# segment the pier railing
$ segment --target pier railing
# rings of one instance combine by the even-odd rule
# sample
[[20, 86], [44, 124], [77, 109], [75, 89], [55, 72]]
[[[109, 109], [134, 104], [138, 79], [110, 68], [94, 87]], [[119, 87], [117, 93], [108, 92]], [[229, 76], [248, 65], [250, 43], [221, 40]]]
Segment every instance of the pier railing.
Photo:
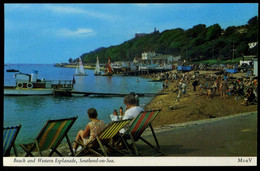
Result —
[[73, 88], [73, 84], [74, 86], [73, 81], [74, 80], [52, 80], [51, 84], [52, 84], [53, 87], [57, 89], [60, 88]]

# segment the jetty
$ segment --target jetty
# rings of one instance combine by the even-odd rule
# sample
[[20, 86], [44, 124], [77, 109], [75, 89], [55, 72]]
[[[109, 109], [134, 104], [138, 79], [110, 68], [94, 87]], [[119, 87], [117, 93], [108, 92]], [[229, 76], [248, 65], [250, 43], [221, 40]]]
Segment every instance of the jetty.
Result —
[[[129, 95], [129, 93], [106, 93], [90, 92], [82, 92], [73, 90], [63, 89], [55, 89], [53, 95], [56, 96], [56, 95], [61, 96], [82, 96], [87, 97], [85, 96], [96, 97], [123, 97], [127, 95]], [[158, 95], [164, 95], [169, 93], [134, 93], [140, 97], [152, 97]]]

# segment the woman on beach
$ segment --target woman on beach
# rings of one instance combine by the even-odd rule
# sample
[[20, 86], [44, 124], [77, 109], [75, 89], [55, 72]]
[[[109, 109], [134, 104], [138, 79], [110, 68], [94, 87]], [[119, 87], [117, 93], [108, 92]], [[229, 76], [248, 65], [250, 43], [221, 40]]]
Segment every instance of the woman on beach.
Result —
[[[84, 130], [80, 130], [77, 135], [76, 137], [76, 141], [81, 141], [85, 143], [83, 144], [88, 144], [90, 141], [94, 139], [96, 135], [100, 133], [105, 126], [105, 125], [104, 121], [100, 120], [97, 118], [98, 114], [95, 108], [91, 108], [87, 111], [90, 121], [87, 125]], [[73, 151], [80, 150], [79, 148], [78, 150], [78, 145], [76, 142], [73, 147]]]

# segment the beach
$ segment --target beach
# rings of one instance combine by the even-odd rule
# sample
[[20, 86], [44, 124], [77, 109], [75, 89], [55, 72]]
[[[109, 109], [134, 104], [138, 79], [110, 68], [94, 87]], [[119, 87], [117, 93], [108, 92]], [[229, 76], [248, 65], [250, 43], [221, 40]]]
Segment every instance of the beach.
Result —
[[[181, 127], [186, 127], [185, 123], [190, 123], [198, 121], [207, 121], [211, 119], [216, 119], [225, 118], [229, 116], [235, 116], [244, 113], [257, 112], [257, 105], [253, 105], [245, 106], [240, 104], [245, 100], [242, 98], [238, 98], [237, 99], [235, 95], [231, 95], [224, 99], [219, 95], [209, 98], [205, 95], [199, 89], [196, 91], [193, 90], [192, 82], [191, 80], [187, 86], [187, 91], [185, 95], [182, 95], [177, 101], [177, 93], [173, 91], [176, 89], [176, 81], [169, 83], [169, 87], [162, 90], [159, 92], [167, 94], [162, 95], [158, 95], [153, 98], [150, 103], [145, 106], [145, 109], [150, 109], [161, 108], [162, 110], [158, 116], [152, 123], [156, 133], [160, 132], [165, 129], [174, 127], [181, 124]], [[69, 152], [68, 146], [64, 140], [58, 149], [64, 156], [68, 156]], [[232, 76], [236, 77], [241, 77], [246, 74], [237, 73]], [[151, 133], [149, 129], [145, 130], [145, 134], [151, 137]], [[198, 77], [204, 84], [207, 79], [202, 77]], [[47, 155], [49, 151], [48, 150], [43, 153], [43, 155]], [[201, 74], [208, 74], [211, 72], [201, 72]], [[18, 155], [23, 156], [24, 152]], [[164, 141], [163, 137], [160, 141]], [[73, 142], [72, 138], [69, 142]], [[167, 131], [164, 135], [167, 136]], [[33, 153], [37, 156], [39, 154]]]

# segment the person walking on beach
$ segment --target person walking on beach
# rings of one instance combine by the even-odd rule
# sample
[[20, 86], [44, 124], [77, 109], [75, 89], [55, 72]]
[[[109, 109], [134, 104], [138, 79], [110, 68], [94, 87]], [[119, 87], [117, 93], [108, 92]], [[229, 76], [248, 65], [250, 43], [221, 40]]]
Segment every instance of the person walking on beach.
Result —
[[[79, 130], [78, 134], [77, 135], [75, 140], [77, 141], [81, 141], [85, 144], [87, 144], [92, 140], [94, 139], [96, 135], [100, 133], [105, 127], [106, 126], [104, 122], [105, 121], [100, 120], [97, 118], [98, 114], [95, 108], [91, 108], [89, 109], [88, 109], [87, 113], [90, 120], [90, 121], [87, 125], [84, 130]], [[73, 151], [75, 152], [80, 150], [82, 148], [78, 148], [78, 144], [76, 142], [73, 147]]]
[[192, 86], [193, 84], [194, 91], [196, 91], [196, 88], [199, 84], [199, 80], [197, 78], [194, 82], [193, 80]]
[[178, 92], [177, 101], [179, 101], [180, 95], [181, 97], [182, 89], [182, 81], [180, 81], [177, 86], [178, 88]]
[[228, 83], [226, 79], [223, 79], [222, 82], [222, 96], [225, 100], [228, 96]]
[[217, 79], [216, 77], [217, 90], [220, 95], [221, 95], [221, 86], [220, 88], [221, 80], [221, 75], [218, 75]]
[[181, 86], [182, 92], [182, 94], [186, 94], [186, 91], [187, 85], [185, 81], [183, 81]]

